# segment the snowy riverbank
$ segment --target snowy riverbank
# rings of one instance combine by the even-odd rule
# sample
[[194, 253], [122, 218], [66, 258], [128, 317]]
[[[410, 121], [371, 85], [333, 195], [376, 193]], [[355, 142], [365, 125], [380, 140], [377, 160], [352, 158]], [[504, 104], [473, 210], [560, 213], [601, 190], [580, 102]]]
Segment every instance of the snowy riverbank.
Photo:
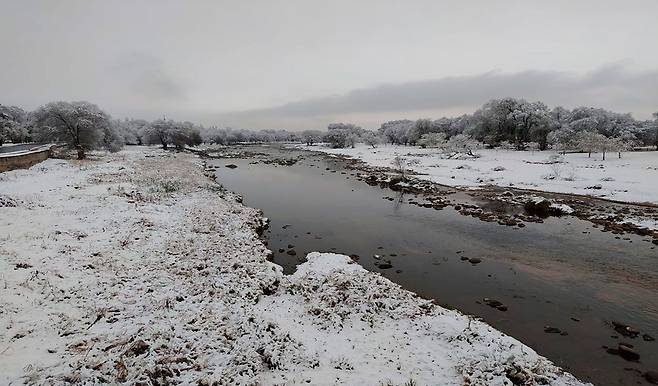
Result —
[[649, 202], [658, 205], [658, 151], [624, 152], [620, 160], [615, 153], [608, 154], [604, 162], [599, 154], [574, 153], [560, 156], [558, 164], [551, 157], [557, 154], [551, 151], [523, 151], [482, 149], [477, 151], [479, 158], [448, 159], [443, 157], [438, 149], [425, 149], [409, 146], [381, 145], [375, 149], [359, 143], [355, 148], [333, 149], [323, 146], [300, 146], [300, 148], [356, 158], [376, 167], [391, 167], [393, 159], [399, 155], [415, 163], [409, 168], [422, 175], [416, 177], [441, 184], [468, 188], [489, 185], [494, 185], [561, 193], [572, 193], [628, 202]]
[[82, 162], [50, 159], [29, 169], [0, 174], [0, 273], [0, 384], [133, 383], [234, 384], [387, 384], [498, 385], [536, 381], [556, 385], [581, 384], [518, 341], [461, 314], [435, 306], [340, 255], [312, 253], [294, 275], [284, 277], [279, 266], [267, 261], [268, 252], [254, 230], [262, 224], [258, 211], [247, 208], [205, 176], [200, 161], [190, 155], [169, 153], [149, 148], [133, 148], [113, 155], [99, 154], [96, 159]]

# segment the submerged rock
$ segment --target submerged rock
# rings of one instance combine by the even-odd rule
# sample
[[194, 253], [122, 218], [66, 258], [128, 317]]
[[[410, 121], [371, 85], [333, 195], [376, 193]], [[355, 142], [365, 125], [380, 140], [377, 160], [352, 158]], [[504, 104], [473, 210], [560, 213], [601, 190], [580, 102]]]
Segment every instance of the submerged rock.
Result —
[[648, 371], [644, 374], [644, 378], [650, 383], [654, 384], [658, 384], [658, 371]]
[[503, 304], [503, 303], [499, 301], [494, 299], [484, 298], [483, 303], [493, 308], [495, 308], [501, 311], [507, 311], [508, 307]]
[[618, 346], [618, 354], [623, 358], [630, 361], [635, 361], [639, 360], [640, 356], [632, 347], [631, 345], [620, 343]]
[[380, 263], [376, 266], [381, 269], [389, 269], [393, 267], [391, 263], [389, 262], [383, 262], [385, 263]]
[[634, 338], [638, 336], [640, 332], [635, 329], [629, 325], [620, 322], [614, 321], [611, 322], [615, 330], [616, 331], [624, 336]]

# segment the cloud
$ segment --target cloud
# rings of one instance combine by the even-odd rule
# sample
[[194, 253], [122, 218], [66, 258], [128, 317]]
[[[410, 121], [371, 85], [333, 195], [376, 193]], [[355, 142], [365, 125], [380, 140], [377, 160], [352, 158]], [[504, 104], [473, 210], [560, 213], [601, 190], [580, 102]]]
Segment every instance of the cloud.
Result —
[[628, 71], [623, 65], [617, 64], [604, 67], [592, 72], [583, 74], [547, 71], [528, 71], [509, 73], [494, 71], [472, 76], [449, 77], [396, 84], [384, 84], [373, 87], [357, 89], [343, 95], [329, 96], [304, 100], [270, 108], [233, 112], [221, 114], [217, 118], [236, 125], [242, 122], [256, 124], [270, 122], [269, 126], [282, 127], [280, 123], [298, 125], [317, 126], [326, 124], [328, 120], [349, 116], [354, 117], [366, 117], [370, 121], [377, 116], [389, 116], [394, 113], [472, 111], [490, 99], [510, 96], [532, 100], [540, 100], [552, 106], [557, 105], [568, 107], [588, 105], [606, 108], [621, 112], [632, 112], [637, 118], [646, 118], [654, 111], [658, 110], [658, 70], [636, 72]]
[[121, 83], [123, 83], [130, 92], [131, 97], [135, 99], [147, 102], [147, 105], [156, 102], [176, 102], [185, 99], [185, 95], [184, 88], [167, 72], [163, 63], [160, 59], [149, 54], [133, 52], [121, 58], [109, 68], [110, 75]]

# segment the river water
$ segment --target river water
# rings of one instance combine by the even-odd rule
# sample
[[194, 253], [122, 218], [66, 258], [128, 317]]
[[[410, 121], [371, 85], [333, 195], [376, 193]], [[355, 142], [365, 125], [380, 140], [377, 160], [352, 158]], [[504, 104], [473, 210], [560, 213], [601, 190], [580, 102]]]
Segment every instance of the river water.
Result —
[[[291, 166], [257, 163], [258, 158], [212, 160], [208, 163], [217, 167], [217, 181], [230, 190], [242, 194], [246, 205], [261, 209], [272, 222], [267, 237], [276, 262], [290, 274], [309, 251], [327, 251], [359, 256], [359, 263], [367, 269], [378, 272], [407, 289], [436, 300], [438, 304], [480, 317], [496, 328], [520, 340], [582, 380], [601, 385], [649, 384], [640, 376], [643, 371], [658, 369], [658, 341], [644, 341], [642, 334], [658, 337], [658, 251], [645, 236], [628, 235], [618, 238], [574, 217], [548, 218], [541, 224], [527, 223], [525, 228], [508, 227], [461, 215], [451, 207], [435, 210], [408, 204], [410, 196], [368, 185], [354, 178], [355, 171], [347, 169], [345, 161], [315, 153], [260, 146], [249, 150], [286, 158], [302, 156], [302, 160]], [[608, 353], [603, 346], [616, 348], [619, 342], [629, 342], [640, 355], [640, 361], [632, 362]], [[636, 338], [622, 337], [611, 325], [612, 320], [628, 324], [642, 333]], [[494, 299], [504, 304], [505, 311], [487, 305], [483, 298]], [[546, 326], [558, 328], [562, 333], [545, 333]], [[480, 258], [482, 263], [472, 264], [462, 258]], [[461, 200], [470, 200], [465, 193], [456, 193]], [[237, 168], [225, 168], [225, 164], [236, 164]]]

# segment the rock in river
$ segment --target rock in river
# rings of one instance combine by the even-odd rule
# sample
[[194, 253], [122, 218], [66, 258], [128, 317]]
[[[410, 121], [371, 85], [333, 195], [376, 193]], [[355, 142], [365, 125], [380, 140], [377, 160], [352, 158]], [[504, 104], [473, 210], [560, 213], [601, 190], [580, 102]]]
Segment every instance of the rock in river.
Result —
[[630, 361], [635, 361], [639, 360], [640, 356], [632, 347], [633, 346], [621, 343], [618, 346], [618, 354], [623, 358]]
[[638, 336], [640, 332], [635, 329], [627, 324], [615, 321], [611, 322], [615, 330], [616, 331], [624, 336], [634, 338]]
[[658, 371], [648, 371], [644, 374], [644, 378], [649, 382], [653, 384], [657, 384], [658, 386]]

